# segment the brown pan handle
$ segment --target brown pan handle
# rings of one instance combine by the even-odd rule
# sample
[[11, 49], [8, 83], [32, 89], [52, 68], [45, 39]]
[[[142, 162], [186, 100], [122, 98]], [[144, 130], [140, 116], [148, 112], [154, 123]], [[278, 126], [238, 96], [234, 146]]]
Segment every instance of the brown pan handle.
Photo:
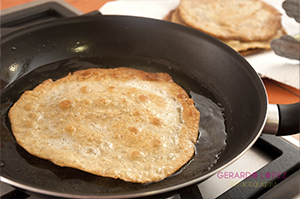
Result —
[[300, 102], [292, 104], [284, 105], [269, 104], [266, 124], [264, 128], [263, 133], [268, 134], [273, 134], [277, 136], [281, 136], [295, 134], [299, 133], [300, 131], [299, 122], [300, 124]]

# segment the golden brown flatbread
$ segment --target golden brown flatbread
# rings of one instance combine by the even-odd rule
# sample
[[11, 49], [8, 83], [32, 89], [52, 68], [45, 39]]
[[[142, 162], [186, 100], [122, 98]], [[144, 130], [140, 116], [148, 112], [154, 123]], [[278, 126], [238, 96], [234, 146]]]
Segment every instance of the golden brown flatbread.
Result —
[[229, 40], [219, 39], [223, 42], [228, 45], [235, 50], [239, 52], [243, 52], [248, 50], [259, 49], [271, 49], [271, 48], [270, 44], [273, 39], [279, 38], [286, 33], [285, 32], [282, 28], [281, 30], [278, 30], [277, 34], [273, 37], [267, 40], [261, 41], [247, 41], [233, 40]]
[[58, 165], [75, 168], [104, 177], [119, 178], [126, 181], [140, 183], [146, 183], [161, 180], [171, 175], [189, 161], [193, 156], [198, 135], [198, 129], [200, 114], [194, 106], [194, 102], [180, 86], [174, 83], [169, 75], [165, 73], [149, 73], [134, 69], [127, 68], [105, 69], [93, 68], [75, 72], [54, 82], [50, 79], [45, 81], [32, 90], [25, 92], [9, 111], [9, 117], [14, 135], [18, 143], [30, 153], [38, 157], [49, 160]]
[[179, 13], [184, 22], [190, 26], [200, 30], [220, 39], [226, 39], [246, 41], [260, 41], [267, 40], [273, 37], [281, 27], [281, 13], [271, 6], [259, 0], [213, 0], [215, 1], [207, 0], [182, 0], [178, 7]]
[[[171, 11], [164, 19], [165, 20], [194, 28], [207, 33], [215, 37], [225, 43], [238, 52], [245, 56], [251, 54], [258, 52], [263, 49], [271, 49], [270, 44], [273, 39], [279, 38], [286, 33], [281, 24], [280, 13], [271, 6], [257, 0], [250, 0], [242, 1], [238, 0], [216, 1], [210, 1], [207, 5], [205, 0], [198, 0], [194, 1], [182, 0], [180, 4], [176, 9]], [[265, 28], [259, 31], [265, 31], [270, 30], [268, 34], [264, 34], [264, 37], [257, 38], [252, 35], [256, 34], [260, 35], [261, 33], [253, 27], [257, 23], [257, 26], [265, 26]], [[257, 9], [259, 9], [261, 14], [261, 19], [257, 22], [256, 13]], [[249, 30], [238, 28], [244, 24]], [[248, 12], [243, 12], [244, 7], [242, 7], [247, 5]], [[192, 18], [185, 19], [180, 15], [186, 15]], [[248, 15], [248, 18], [241, 18], [241, 14]], [[263, 24], [271, 20], [276, 22], [269, 24]], [[234, 10], [237, 6], [241, 6], [243, 9]], [[250, 36], [246, 39], [243, 37], [246, 35]], [[189, 19], [193, 21], [193, 23], [189, 23]], [[203, 9], [207, 10], [204, 12], [200, 11]], [[231, 24], [230, 19], [235, 22]], [[252, 24], [251, 28], [248, 23]], [[225, 18], [222, 14], [226, 14]], [[244, 31], [243, 35], [240, 31]], [[223, 22], [228, 20], [228, 23]], [[226, 6], [222, 5], [226, 3]], [[253, 12], [255, 15], [252, 16]], [[224, 32], [221, 31], [223, 28]]]

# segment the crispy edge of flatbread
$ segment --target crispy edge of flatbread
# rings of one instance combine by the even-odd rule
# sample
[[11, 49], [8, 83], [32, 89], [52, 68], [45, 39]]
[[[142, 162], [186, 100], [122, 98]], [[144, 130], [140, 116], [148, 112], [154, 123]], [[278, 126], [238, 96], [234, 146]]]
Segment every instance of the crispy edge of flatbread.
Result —
[[278, 30], [276, 35], [273, 37], [267, 40], [263, 41], [255, 41], [249, 42], [233, 40], [220, 40], [238, 52], [244, 55], [247, 55], [259, 52], [261, 50], [270, 50], [271, 48], [270, 44], [272, 40], [276, 39], [281, 37], [281, 36], [286, 34], [286, 31], [284, 29]]
[[[64, 167], [69, 167], [78, 169], [86, 172], [105, 177], [115, 178], [115, 179], [119, 178], [126, 181], [138, 183], [147, 183], [161, 180], [171, 175], [183, 166], [193, 157], [195, 150], [195, 144], [198, 138], [198, 130], [199, 126], [200, 112], [195, 108], [193, 99], [189, 98], [185, 90], [175, 83], [173, 81], [170, 75], [166, 73], [150, 73], [134, 69], [122, 67], [123, 68], [109, 69], [104, 69], [94, 68], [77, 71], [53, 82], [51, 79], [46, 80], [32, 90], [26, 91], [22, 94], [18, 101], [13, 105], [9, 111], [8, 115], [11, 122], [11, 127], [17, 143], [25, 149], [31, 154], [38, 157], [49, 160], [55, 164]], [[137, 79], [147, 81], [152, 81], [170, 85], [167, 92], [179, 102], [182, 106], [182, 119], [184, 120], [184, 124], [179, 133], [193, 148], [185, 151], [184, 155], [173, 166], [174, 169], [168, 173], [163, 178], [141, 181], [135, 181], [131, 179], [114, 175], [110, 173], [106, 174], [94, 172], [84, 168], [80, 164], [76, 163], [70, 164], [58, 155], [58, 159], [54, 160], [46, 156], [40, 157], [40, 153], [32, 149], [32, 146], [27, 146], [24, 142], [19, 134], [24, 134], [26, 130], [17, 126], [22, 116], [22, 111], [28, 103], [28, 100], [38, 103], [40, 95], [62, 84], [67, 84], [71, 81], [94, 81], [100, 81], [106, 78], [126, 80]]]
[[173, 13], [177, 10], [175, 9], [173, 10], [171, 10], [163, 19], [163, 20], [168, 21], [172, 21], [172, 17]]

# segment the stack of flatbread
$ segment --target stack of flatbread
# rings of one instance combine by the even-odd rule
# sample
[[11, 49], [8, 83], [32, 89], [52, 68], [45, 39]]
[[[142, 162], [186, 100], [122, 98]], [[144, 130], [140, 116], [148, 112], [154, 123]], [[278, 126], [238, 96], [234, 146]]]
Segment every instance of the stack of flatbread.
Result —
[[251, 54], [261, 49], [270, 49], [270, 43], [272, 40], [280, 37], [286, 33], [281, 23], [281, 13], [274, 8], [274, 7], [259, 0], [182, 0], [176, 9], [171, 11], [164, 19], [166, 20], [194, 28], [215, 37], [228, 45], [243, 55]]

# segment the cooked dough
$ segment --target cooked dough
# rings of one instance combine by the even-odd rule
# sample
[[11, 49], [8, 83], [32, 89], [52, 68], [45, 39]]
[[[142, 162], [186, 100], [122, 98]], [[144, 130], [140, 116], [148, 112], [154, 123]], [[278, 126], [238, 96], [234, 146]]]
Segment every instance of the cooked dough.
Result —
[[223, 42], [228, 45], [235, 50], [241, 53], [241, 54], [244, 53], [249, 50], [254, 49], [271, 49], [271, 48], [270, 44], [273, 39], [281, 38], [280, 37], [285, 34], [285, 32], [283, 29], [279, 30], [278, 30], [277, 34], [273, 37], [270, 39], [262, 41], [249, 41], [231, 40], [227, 40], [219, 39]]
[[255, 41], [266, 40], [276, 35], [278, 30], [281, 29], [281, 14], [273, 7], [259, 0], [213, 0], [215, 1], [207, 0], [195, 0], [191, 1], [187, 0], [182, 0], [178, 7], [181, 18], [190, 26], [200, 30], [221, 39], [230, 39], [246, 41]]
[[258, 49], [271, 49], [270, 44], [273, 39], [279, 38], [286, 33], [281, 24], [280, 13], [273, 7], [259, 0], [215, 0], [217, 1], [199, 0], [192, 1], [186, 0], [181, 0], [180, 4], [176, 9], [171, 11], [165, 18], [164, 20], [170, 21], [197, 29], [213, 36], [225, 43], [235, 50], [243, 55], [251, 54], [258, 51]]
[[125, 68], [107, 69], [93, 68], [75, 72], [54, 82], [50, 79], [43, 82], [31, 91], [26, 91], [9, 111], [9, 117], [14, 135], [18, 143], [30, 153], [40, 158], [47, 159], [60, 166], [73, 167], [91, 173], [102, 176], [125, 180], [130, 182], [145, 183], [162, 180], [175, 172], [190, 160], [193, 156], [198, 135], [198, 129], [200, 114], [194, 106], [194, 102], [181, 87], [174, 83], [169, 75], [165, 73], [149, 73], [134, 69]]
[[[256, 48], [263, 49], [271, 49], [270, 44], [273, 39], [280, 38], [283, 34], [284, 36], [285, 32], [282, 27], [282, 29], [278, 30], [276, 34], [271, 38], [266, 40], [260, 41], [254, 41], [256, 40], [250, 41], [245, 41], [229, 39], [223, 39], [217, 38], [219, 39], [223, 42], [225, 43], [235, 50], [239, 52], [241, 52], [246, 53], [244, 52], [250, 49], [258, 49]], [[178, 9], [175, 10], [171, 12], [170, 13], [170, 21], [183, 25], [188, 26], [180, 17]]]

